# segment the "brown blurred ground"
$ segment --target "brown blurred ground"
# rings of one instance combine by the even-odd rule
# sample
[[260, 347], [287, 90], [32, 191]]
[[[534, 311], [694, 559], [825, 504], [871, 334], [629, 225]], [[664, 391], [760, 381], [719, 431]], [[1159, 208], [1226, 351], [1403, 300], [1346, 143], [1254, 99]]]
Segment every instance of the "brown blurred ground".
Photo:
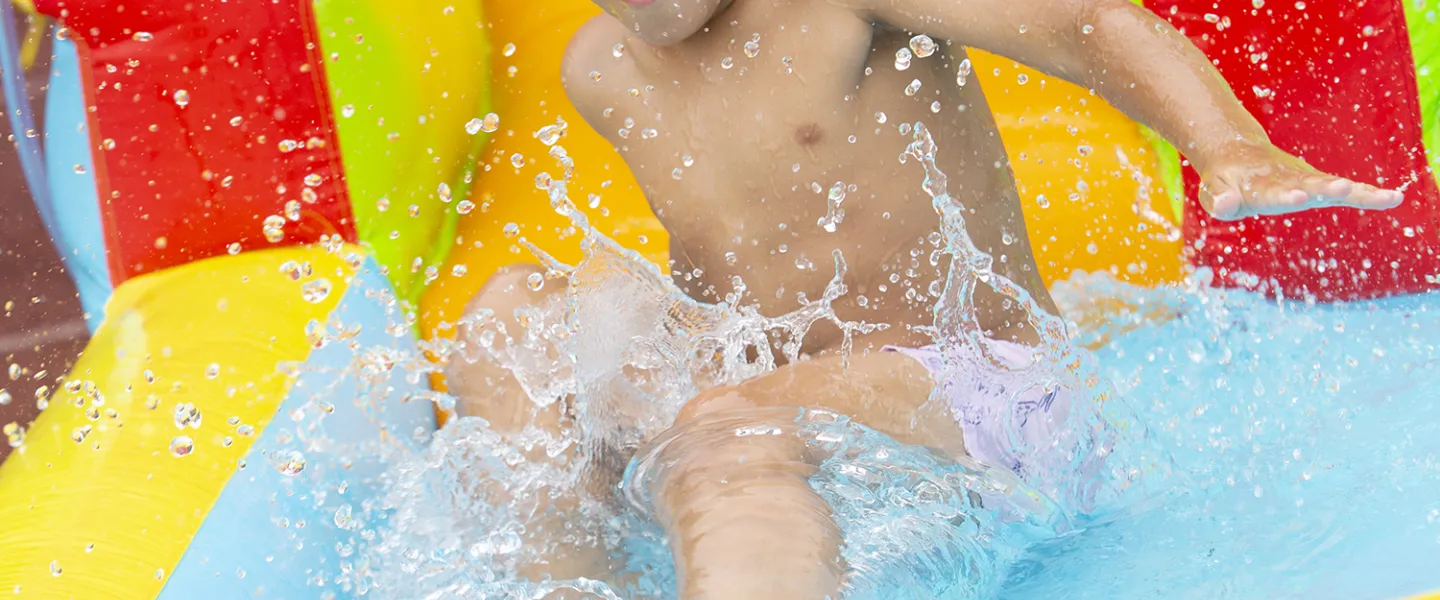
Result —
[[[57, 379], [66, 373], [89, 339], [74, 285], [62, 266], [59, 257], [42, 224], [27, 188], [14, 143], [0, 143], [0, 387], [12, 397], [8, 404], [0, 405], [0, 427], [12, 422], [29, 423], [37, 412], [35, 392], [40, 385], [54, 386]], [[41, 57], [28, 73], [32, 106], [43, 113], [45, 70], [49, 53], [48, 44], [40, 52]], [[0, 119], [0, 139], [10, 140], [11, 130], [7, 119]], [[0, 434], [0, 462], [11, 448]], [[19, 378], [11, 379], [12, 365], [18, 365], [21, 371]], [[37, 124], [42, 121], [44, 115], [37, 115]]]

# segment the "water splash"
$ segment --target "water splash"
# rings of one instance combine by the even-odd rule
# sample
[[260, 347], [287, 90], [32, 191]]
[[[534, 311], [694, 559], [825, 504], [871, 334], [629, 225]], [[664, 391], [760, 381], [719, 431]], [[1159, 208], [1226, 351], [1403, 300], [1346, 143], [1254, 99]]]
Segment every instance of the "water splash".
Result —
[[[581, 237], [582, 261], [564, 265], [514, 232], [546, 270], [531, 276], [558, 290], [541, 303], [518, 309], [511, 327], [504, 316], [483, 309], [461, 319], [466, 335], [452, 343], [438, 342], [426, 347], [455, 361], [487, 362], [510, 374], [529, 400], [529, 417], [559, 412], [574, 416], [557, 430], [499, 430], [476, 418], [462, 418], [439, 434], [429, 450], [398, 467], [383, 508], [395, 515], [366, 551], [373, 593], [383, 596], [466, 593], [542, 595], [566, 585], [604, 597], [666, 597], [674, 587], [674, 574], [661, 532], [641, 516], [649, 500], [631, 496], [632, 510], [613, 502], [613, 474], [642, 444], [666, 433], [682, 405], [705, 388], [748, 380], [776, 368], [774, 349], [789, 361], [799, 361], [803, 338], [816, 323], [829, 323], [843, 331], [842, 356], [849, 356], [853, 337], [882, 329], [886, 325], [844, 321], [835, 315], [831, 304], [846, 294], [846, 261], [838, 251], [833, 256], [835, 274], [820, 297], [785, 315], [766, 317], [747, 301], [745, 283], [737, 277], [719, 304], [700, 304], [682, 292], [659, 268], [597, 231], [567, 195], [577, 167], [561, 144], [567, 124], [560, 121], [536, 133], [561, 173], [541, 173], [534, 179], [555, 212], [567, 218]], [[958, 462], [911, 448], [826, 411], [807, 411], [802, 433], [829, 456], [811, 485], [833, 505], [846, 536], [851, 593], [864, 597], [905, 592], [937, 597], [976, 598], [993, 594], [1011, 563], [1029, 543], [1069, 529], [1073, 507], [1050, 499], [1067, 497], [1057, 484], [1046, 490], [963, 458]], [[1098, 388], [1068, 342], [1064, 322], [1043, 312], [1023, 289], [991, 271], [991, 258], [978, 250], [965, 232], [964, 207], [947, 194], [945, 175], [935, 166], [935, 145], [924, 125], [917, 123], [904, 158], [917, 159], [926, 170], [925, 190], [932, 195], [952, 265], [936, 308], [933, 333], [954, 368], [998, 369], [977, 321], [972, 294], [986, 284], [1021, 307], [1043, 340], [1036, 353], [1056, 367], [1036, 367], [1012, 376], [1081, 389]], [[519, 570], [566, 544], [599, 546], [627, 561], [608, 585], [586, 580], [524, 584]], [[540, 546], [524, 538], [521, 524], [554, 511], [554, 498], [573, 497], [579, 511], [564, 537]], [[1069, 466], [1100, 445], [1076, 432], [1063, 441], [1075, 449], [1062, 455]], [[635, 461], [622, 488], [634, 491], [645, 472], [652, 453]], [[1098, 400], [1074, 430], [1101, 429]], [[828, 203], [836, 224], [846, 187], [838, 182]], [[1069, 496], [1094, 495], [1094, 481]], [[954, 568], [973, 575], [957, 586]]]

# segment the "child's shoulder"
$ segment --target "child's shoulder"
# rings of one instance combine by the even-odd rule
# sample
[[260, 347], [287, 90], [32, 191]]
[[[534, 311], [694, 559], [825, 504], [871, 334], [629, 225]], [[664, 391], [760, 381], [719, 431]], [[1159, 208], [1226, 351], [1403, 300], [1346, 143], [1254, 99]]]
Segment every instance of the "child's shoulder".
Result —
[[615, 45], [622, 43], [626, 33], [623, 25], [608, 15], [602, 14], [591, 18], [580, 27], [567, 45], [562, 66], [562, 72], [568, 83], [572, 80], [577, 81], [588, 76], [589, 72], [600, 66], [603, 58], [608, 58], [613, 65]]
[[612, 17], [603, 14], [591, 18], [579, 28], [568, 44], [562, 62], [562, 81], [567, 94], [575, 105], [584, 113], [591, 94], [600, 93], [603, 89], [593, 74], [612, 72], [617, 66], [614, 48], [624, 40], [626, 32], [623, 26]]

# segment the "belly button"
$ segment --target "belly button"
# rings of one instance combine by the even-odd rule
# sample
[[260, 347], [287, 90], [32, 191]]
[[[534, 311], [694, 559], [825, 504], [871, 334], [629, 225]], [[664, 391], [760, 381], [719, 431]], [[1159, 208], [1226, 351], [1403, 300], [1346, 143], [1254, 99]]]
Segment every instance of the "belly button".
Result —
[[803, 125], [797, 128], [794, 135], [796, 142], [802, 146], [812, 146], [817, 144], [824, 138], [824, 130], [817, 124], [812, 122]]

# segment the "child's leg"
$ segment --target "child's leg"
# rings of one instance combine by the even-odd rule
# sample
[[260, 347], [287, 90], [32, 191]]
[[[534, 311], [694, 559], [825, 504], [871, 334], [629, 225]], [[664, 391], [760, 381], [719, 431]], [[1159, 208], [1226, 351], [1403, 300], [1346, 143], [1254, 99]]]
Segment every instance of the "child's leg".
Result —
[[[541, 408], [534, 404], [510, 371], [482, 357], [484, 350], [468, 348], [453, 356], [445, 372], [449, 392], [458, 398], [457, 408], [462, 416], [484, 418], [494, 431], [506, 436], [519, 434], [529, 428], [537, 428], [552, 436], [562, 436], [569, 424], [560, 402]], [[526, 524], [526, 547], [530, 556], [517, 567], [521, 575], [533, 581], [582, 578], [603, 579], [609, 574], [608, 555], [596, 542], [592, 532], [577, 530], [578, 490], [564, 490], [553, 495], [539, 489], [535, 515]], [[551, 294], [564, 290], [562, 286], [549, 286], [546, 292], [533, 292], [526, 284], [526, 277], [543, 269], [532, 265], [517, 265], [500, 271], [491, 278], [467, 307], [467, 315], [486, 308], [495, 312], [495, 317], [512, 337], [521, 335], [523, 330], [515, 317], [516, 309], [541, 303]], [[507, 490], [499, 489], [495, 478], [488, 478], [479, 484], [487, 487], [487, 495], [502, 502], [511, 502]], [[527, 455], [528, 462], [560, 464], [538, 447]], [[463, 326], [457, 337], [464, 343], [475, 344], [476, 333]], [[504, 348], [503, 336], [496, 336], [495, 347]], [[472, 362], [461, 355], [481, 358]]]
[[[657, 515], [667, 531], [680, 580], [680, 596], [686, 599], [810, 599], [837, 598], [843, 571], [839, 553], [841, 538], [827, 505], [806, 483], [814, 467], [806, 460], [805, 443], [794, 434], [797, 409], [740, 409], [719, 412], [684, 423], [657, 458], [667, 465], [652, 487]], [[737, 437], [737, 429], [766, 432]]]
[[795, 428], [800, 408], [825, 408], [847, 415], [902, 442], [930, 446], [956, 454], [964, 452], [959, 430], [946, 415], [922, 415], [933, 382], [920, 364], [901, 355], [885, 353], [854, 358], [846, 371], [837, 358], [824, 358], [793, 364], [740, 385], [712, 389], [693, 400], [681, 411], [676, 427], [662, 437], [657, 463], [662, 468], [649, 483], [660, 522], [666, 528], [680, 577], [683, 598], [754, 598], [817, 599], [838, 597], [843, 569], [839, 552], [842, 541], [826, 504], [807, 484], [815, 466]]

